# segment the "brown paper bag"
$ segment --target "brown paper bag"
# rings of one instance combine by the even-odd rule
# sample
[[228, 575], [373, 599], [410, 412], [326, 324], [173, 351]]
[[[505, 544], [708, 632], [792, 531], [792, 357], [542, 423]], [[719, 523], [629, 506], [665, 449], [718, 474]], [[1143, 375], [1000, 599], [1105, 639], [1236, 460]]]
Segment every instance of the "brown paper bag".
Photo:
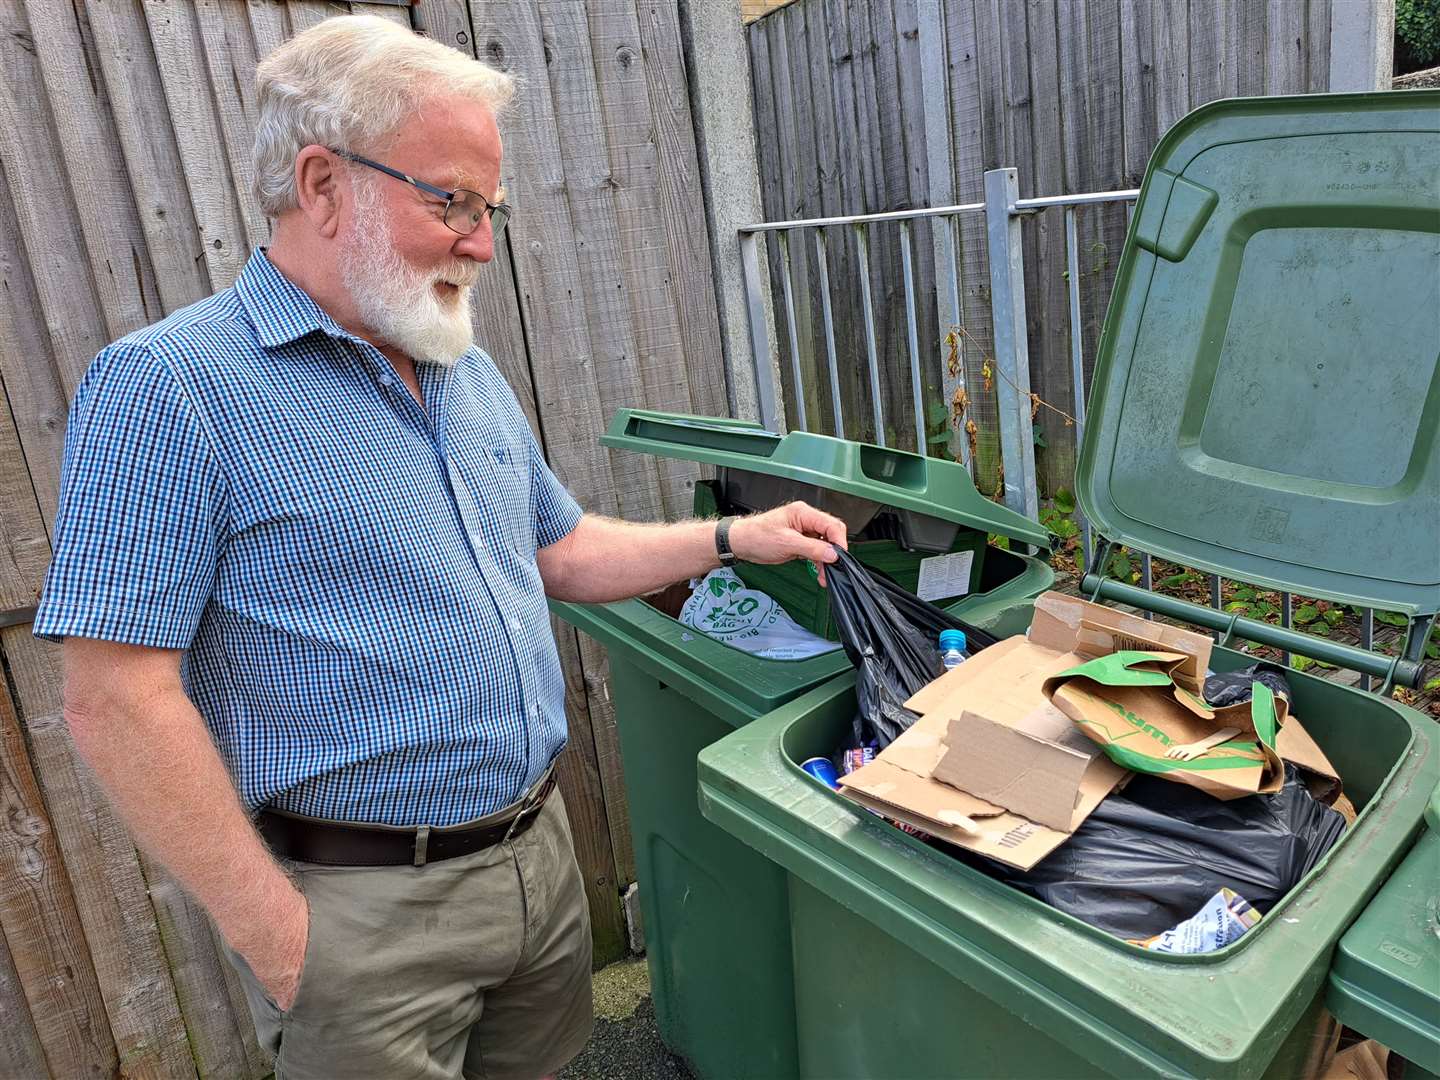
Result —
[[[1176, 674], [1191, 658], [1179, 653], [1121, 650], [1066, 670], [1047, 680], [1042, 692], [1118, 765], [1196, 787], [1224, 800], [1281, 790], [1285, 770], [1275, 747], [1277, 733], [1286, 716], [1287, 702], [1256, 682], [1252, 701], [1215, 709], [1176, 682]], [[1188, 761], [1165, 756], [1171, 747], [1198, 742], [1224, 728], [1236, 728], [1241, 733]]]

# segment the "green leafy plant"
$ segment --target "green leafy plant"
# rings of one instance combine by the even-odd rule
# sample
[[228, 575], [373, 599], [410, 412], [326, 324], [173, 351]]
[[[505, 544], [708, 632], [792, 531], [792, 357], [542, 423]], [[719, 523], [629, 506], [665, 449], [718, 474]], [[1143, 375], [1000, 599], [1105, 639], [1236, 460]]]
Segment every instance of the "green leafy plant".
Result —
[[1396, 67], [1398, 73], [1422, 69], [1440, 61], [1440, 0], [1395, 0], [1395, 13]]

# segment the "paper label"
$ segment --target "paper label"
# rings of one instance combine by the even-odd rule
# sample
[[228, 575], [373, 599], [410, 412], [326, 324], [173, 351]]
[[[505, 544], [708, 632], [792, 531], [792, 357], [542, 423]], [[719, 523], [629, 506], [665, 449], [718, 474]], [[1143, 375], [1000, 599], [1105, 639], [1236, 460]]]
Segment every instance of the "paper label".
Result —
[[974, 551], [963, 551], [921, 560], [917, 595], [922, 599], [928, 601], [968, 594], [974, 555]]

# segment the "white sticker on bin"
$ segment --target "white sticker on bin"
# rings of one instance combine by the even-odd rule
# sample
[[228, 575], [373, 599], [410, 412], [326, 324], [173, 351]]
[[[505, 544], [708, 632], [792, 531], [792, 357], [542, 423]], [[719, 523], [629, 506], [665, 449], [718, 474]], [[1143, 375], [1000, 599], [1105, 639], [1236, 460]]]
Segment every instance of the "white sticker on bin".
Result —
[[917, 596], [927, 601], [969, 594], [974, 551], [962, 551], [921, 560]]

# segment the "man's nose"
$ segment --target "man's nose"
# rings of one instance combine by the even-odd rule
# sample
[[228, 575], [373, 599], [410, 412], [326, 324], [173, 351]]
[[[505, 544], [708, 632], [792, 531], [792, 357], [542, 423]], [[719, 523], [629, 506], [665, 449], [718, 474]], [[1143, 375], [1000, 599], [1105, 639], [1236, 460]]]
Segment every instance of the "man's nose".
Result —
[[452, 250], [457, 256], [469, 258], [481, 263], [487, 263], [494, 258], [494, 240], [490, 217], [487, 215], [470, 234], [458, 238]]

